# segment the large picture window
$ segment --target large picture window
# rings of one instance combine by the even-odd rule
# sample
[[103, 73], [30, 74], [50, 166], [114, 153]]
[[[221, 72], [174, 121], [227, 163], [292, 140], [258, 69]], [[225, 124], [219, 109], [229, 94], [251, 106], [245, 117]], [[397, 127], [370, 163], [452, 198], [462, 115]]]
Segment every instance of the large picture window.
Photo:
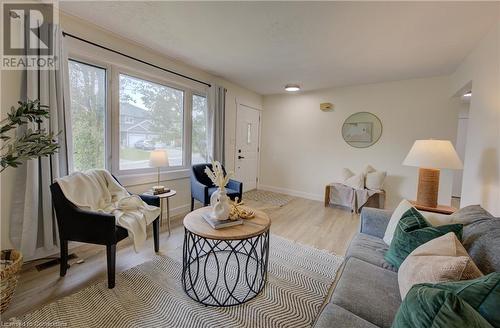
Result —
[[116, 175], [134, 175], [154, 172], [149, 163], [150, 154], [153, 150], [162, 149], [167, 151], [170, 165], [162, 170], [183, 171], [193, 164], [207, 162], [209, 158], [207, 128], [207, 99], [203, 89], [197, 89], [173, 82], [159, 75], [115, 65], [97, 60], [91, 64], [81, 60], [77, 55], [68, 60], [68, 76], [70, 103], [69, 109], [70, 113], [69, 129], [68, 133], [71, 171], [82, 171], [92, 169], [106, 168]]
[[82, 171], [90, 169], [106, 167], [106, 158], [105, 154], [106, 144], [106, 69], [72, 60], [68, 62], [69, 74], [69, 79], [71, 130], [72, 151], [71, 166], [71, 171]]
[[167, 149], [170, 166], [183, 166], [183, 120], [184, 92], [176, 89], [120, 73], [120, 107], [120, 139], [119, 166], [120, 170], [139, 169], [149, 168], [149, 153], [155, 149]]

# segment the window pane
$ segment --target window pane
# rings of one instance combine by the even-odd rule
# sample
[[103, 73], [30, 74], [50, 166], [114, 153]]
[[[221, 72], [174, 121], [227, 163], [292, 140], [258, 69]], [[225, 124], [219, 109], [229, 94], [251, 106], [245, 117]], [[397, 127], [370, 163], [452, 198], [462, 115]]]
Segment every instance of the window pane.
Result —
[[208, 146], [207, 142], [208, 138], [207, 131], [207, 101], [206, 97], [195, 95], [193, 95], [192, 104], [192, 164], [204, 163], [208, 162]]
[[106, 100], [106, 70], [101, 68], [69, 60], [69, 67], [70, 102], [73, 154], [73, 171], [80, 171], [97, 168], [105, 168], [105, 122]]
[[183, 114], [184, 92], [179, 90], [148, 81], [126, 75], [120, 73], [120, 137], [119, 164], [120, 170], [138, 169], [149, 168], [149, 156], [152, 149], [166, 149], [168, 153], [170, 166], [183, 166]]

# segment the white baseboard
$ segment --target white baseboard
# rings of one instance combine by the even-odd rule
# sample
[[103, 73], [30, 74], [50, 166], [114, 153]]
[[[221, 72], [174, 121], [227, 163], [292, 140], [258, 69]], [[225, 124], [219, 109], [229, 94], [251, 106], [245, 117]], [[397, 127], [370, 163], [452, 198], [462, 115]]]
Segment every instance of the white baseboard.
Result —
[[268, 185], [258, 184], [258, 189], [270, 191], [284, 194], [292, 196], [299, 197], [307, 199], [319, 201], [323, 201], [324, 199], [324, 195], [320, 194], [316, 194], [290, 189], [278, 187]]

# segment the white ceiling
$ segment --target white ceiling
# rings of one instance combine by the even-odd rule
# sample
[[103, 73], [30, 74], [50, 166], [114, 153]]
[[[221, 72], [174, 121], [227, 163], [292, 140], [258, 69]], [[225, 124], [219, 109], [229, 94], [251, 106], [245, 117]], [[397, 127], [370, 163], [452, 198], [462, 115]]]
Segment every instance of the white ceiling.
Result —
[[304, 90], [433, 76], [451, 73], [500, 17], [500, 3], [456, 2], [244, 2], [131, 2], [103, 1], [97, 2], [79, 1], [61, 2], [61, 9], [148, 47], [222, 77], [261, 94], [281, 93], [286, 83], [299, 83]]

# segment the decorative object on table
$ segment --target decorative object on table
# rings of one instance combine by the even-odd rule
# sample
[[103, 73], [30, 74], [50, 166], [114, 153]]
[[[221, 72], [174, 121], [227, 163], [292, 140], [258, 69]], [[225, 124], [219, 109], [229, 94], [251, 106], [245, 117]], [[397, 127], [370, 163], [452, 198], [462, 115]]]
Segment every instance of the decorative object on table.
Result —
[[340, 206], [349, 208], [354, 212], [359, 213], [362, 207], [366, 207], [385, 208], [385, 191], [382, 189], [386, 175], [386, 171], [378, 171], [368, 164], [363, 171], [356, 174], [346, 167], [342, 171], [343, 183], [331, 183], [325, 187], [325, 207], [332, 205]]
[[22, 254], [18, 251], [14, 249], [10, 249], [1, 251], [0, 270], [0, 291], [1, 289], [0, 298], [0, 313], [3, 313], [8, 307], [11, 301], [15, 291], [17, 284], [20, 271], [23, 263], [23, 259]]
[[27, 160], [51, 155], [57, 152], [58, 146], [53, 132], [48, 132], [40, 128], [33, 129], [29, 127], [15, 137], [10, 135], [9, 131], [16, 129], [20, 132], [19, 128], [30, 125], [36, 127], [45, 119], [49, 119], [49, 106], [41, 105], [39, 100], [28, 101], [24, 102], [18, 101], [19, 106], [17, 109], [12, 106], [11, 112], [7, 114], [7, 118], [1, 121], [0, 128], [0, 139], [2, 143], [0, 165], [0, 173], [4, 171], [7, 167], [17, 167]]
[[438, 140], [431, 139], [427, 140], [416, 140], [403, 162], [403, 165], [419, 167], [419, 175], [416, 207], [421, 206], [429, 208], [436, 208], [438, 204], [438, 197], [440, 169], [462, 169], [463, 165], [451, 142], [447, 140]]
[[213, 219], [223, 221], [228, 220], [231, 208], [230, 201], [229, 197], [227, 196], [225, 186], [228, 184], [231, 174], [232, 173], [226, 174], [219, 161], [212, 161], [212, 167], [206, 167], [204, 171], [209, 178], [216, 187], [217, 185], [217, 190], [213, 192], [210, 198], [210, 205], [212, 208], [212, 215]]
[[[60, 265], [60, 277], [65, 276], [68, 268], [68, 241], [75, 241], [106, 246], [107, 267], [108, 275], [108, 288], [112, 289], [115, 285], [116, 247], [117, 243], [131, 235], [135, 248], [147, 239], [146, 230], [146, 223], [152, 219], [155, 252], [159, 252], [159, 212], [158, 208], [160, 201], [157, 196], [141, 195], [130, 195], [110, 173], [104, 170], [94, 170], [83, 173], [76, 172], [69, 176], [59, 179], [50, 186], [53, 204], [55, 210], [59, 232], [61, 260]], [[92, 193], [92, 197], [87, 197], [81, 205], [75, 194], [84, 193]], [[115, 203], [124, 206], [119, 209], [113, 209], [107, 206], [113, 206], [110, 199], [123, 197]], [[97, 207], [101, 203], [106, 203], [106, 211], [112, 211], [120, 215], [119, 219], [113, 214], [108, 213]], [[142, 209], [128, 212], [126, 207], [136, 206], [139, 202]], [[130, 217], [136, 217], [138, 212], [143, 213], [143, 220], [132, 221]], [[95, 185], [95, 181], [104, 181], [108, 184]], [[116, 223], [121, 222], [127, 229]], [[92, 204], [99, 201], [98, 205]], [[155, 212], [158, 217], [154, 218]]]
[[418, 247], [412, 252], [408, 256], [401, 265], [398, 271], [398, 282], [402, 300], [407, 293], [413, 285], [421, 283], [436, 283], [450, 281], [468, 280], [477, 278], [483, 275], [469, 255], [454, 233], [450, 232], [442, 236], [431, 240]]
[[208, 211], [200, 214], [211, 227], [216, 230], [230, 227], [243, 224], [243, 219], [239, 218], [234, 218], [228, 217], [228, 219], [224, 220], [219, 220], [214, 218], [213, 213], [212, 211]]
[[[182, 256], [183, 246], [170, 250], [162, 255], [153, 256], [151, 260], [117, 274], [117, 285], [124, 287], [107, 290], [105, 282], [97, 281], [78, 291], [13, 319], [21, 324], [16, 327], [35, 322], [64, 322], [66, 327], [95, 327], [97, 322], [98, 327], [127, 327], [131, 325], [130, 318], [141, 318], [133, 324], [145, 327], [239, 327], [252, 327], [267, 328], [285, 327], [290, 328], [307, 326], [315, 320], [343, 262], [343, 257], [308, 246], [270, 234], [269, 262], [266, 286], [258, 296], [248, 303], [225, 310], [205, 307], [187, 298], [178, 275], [183, 271]], [[114, 309], [110, 304], [121, 309], [127, 309], [127, 315], [110, 315]], [[235, 286], [237, 277], [229, 272], [226, 277], [229, 286]], [[216, 261], [209, 260], [207, 264], [207, 272], [218, 270]], [[217, 277], [209, 274], [207, 278], [209, 284], [213, 284]], [[302, 282], [301, 286], [309, 286], [306, 288], [298, 288], [297, 281]], [[283, 277], [294, 277], [297, 279], [283, 279]], [[238, 276], [240, 284], [245, 282]]]
[[[201, 202], [205, 206], [210, 205], [210, 196], [218, 189], [204, 172], [206, 167], [212, 168], [212, 164], [207, 163], [205, 164], [197, 164], [192, 166], [190, 179], [191, 189], [191, 210], [194, 210], [194, 201], [195, 199]], [[231, 199], [238, 197], [242, 200], [243, 184], [240, 182], [230, 179], [225, 188], [226, 190], [226, 195]], [[221, 165], [221, 166], [225, 173], [224, 167]]]
[[163, 167], [168, 167], [169, 163], [168, 154], [166, 150], [154, 150], [150, 152], [150, 156], [149, 163], [150, 167], [157, 168], [157, 185], [152, 187], [153, 192], [155, 195], [169, 192], [170, 190], [164, 186], [160, 185], [160, 169]]
[[233, 220], [244, 219], [250, 219], [254, 217], [255, 215], [255, 210], [246, 206], [244, 206], [244, 203], [237, 198], [235, 200], [231, 202], [231, 209], [229, 219]]
[[[267, 278], [267, 269], [269, 257], [269, 229], [271, 225], [271, 221], [265, 212], [258, 211], [250, 224], [246, 220], [242, 225], [219, 230], [214, 230], [204, 223], [204, 217], [213, 210], [209, 207], [204, 207], [187, 214], [183, 222], [185, 233], [183, 251], [183, 266], [182, 279], [183, 287], [187, 295], [194, 300], [205, 305], [219, 306], [223, 307], [242, 304], [258, 295], [265, 286]], [[238, 276], [234, 285], [228, 285], [226, 281], [229, 276]], [[207, 264], [216, 261], [216, 270], [207, 270]], [[214, 282], [208, 282], [213, 276], [222, 277]]]
[[333, 111], [334, 109], [334, 105], [331, 103], [321, 103], [320, 106], [320, 110], [326, 112]]
[[176, 190], [171, 189], [170, 188], [168, 192], [167, 192], [156, 194], [152, 191], [148, 191], [143, 194], [143, 195], [147, 195], [154, 196], [159, 198], [160, 216], [160, 226], [164, 225], [163, 224], [163, 213], [164, 203], [166, 202], [167, 221], [169, 237], [171, 235], [170, 218], [170, 210], [169, 199], [174, 196], [176, 195]]
[[382, 124], [379, 118], [374, 114], [367, 112], [358, 112], [349, 116], [344, 122], [342, 128], [342, 136], [346, 143], [353, 147], [360, 148], [366, 148], [376, 143], [380, 138], [382, 134]]

